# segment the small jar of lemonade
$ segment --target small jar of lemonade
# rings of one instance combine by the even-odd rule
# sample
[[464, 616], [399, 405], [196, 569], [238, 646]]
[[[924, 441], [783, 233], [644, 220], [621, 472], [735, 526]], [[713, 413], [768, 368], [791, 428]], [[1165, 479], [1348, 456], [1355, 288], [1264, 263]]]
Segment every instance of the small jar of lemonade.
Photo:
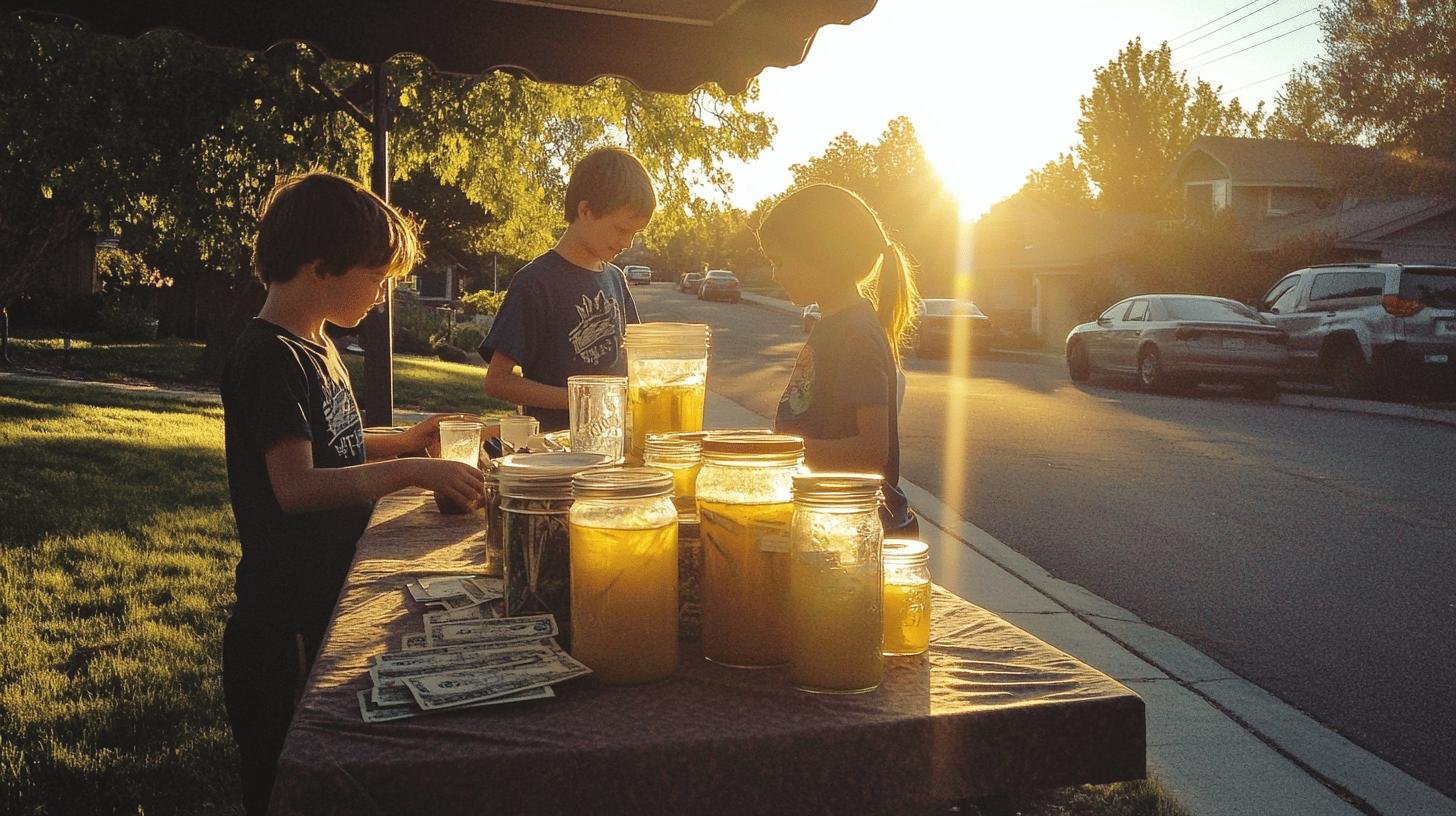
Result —
[[608, 684], [631, 684], [659, 680], [673, 674], [678, 661], [678, 516], [671, 501], [672, 481], [670, 474], [655, 468], [612, 468], [578, 473], [572, 480], [573, 501], [569, 521], [571, 584], [572, 655], [593, 670], [597, 678]]
[[884, 543], [884, 654], [893, 656], [918, 655], [928, 650], [930, 633], [931, 597], [931, 580], [928, 568], [928, 548], [925, 543], [910, 539], [886, 539]]
[[701, 635], [704, 657], [721, 664], [749, 669], [782, 665], [788, 661], [788, 577], [789, 531], [793, 513], [792, 479], [803, 471], [803, 441], [801, 437], [775, 434], [709, 433], [701, 443], [703, 462], [696, 486], [703, 554]]
[[649, 434], [702, 430], [710, 328], [704, 324], [668, 323], [642, 323], [627, 325], [623, 341], [627, 357], [629, 435], [627, 457], [630, 463], [641, 463]]
[[702, 463], [701, 448], [702, 432], [687, 433], [651, 434], [646, 439], [644, 451], [644, 465], [670, 471], [673, 479], [673, 503], [678, 508], [680, 521], [697, 521], [696, 494], [696, 479]]
[[882, 644], [883, 638], [881, 549], [883, 534], [878, 509], [882, 479], [878, 474], [846, 473], [804, 474], [793, 478], [794, 509], [791, 532], [788, 615], [790, 624], [789, 680], [801, 690], [826, 693], [857, 693], [875, 690], [883, 678]]

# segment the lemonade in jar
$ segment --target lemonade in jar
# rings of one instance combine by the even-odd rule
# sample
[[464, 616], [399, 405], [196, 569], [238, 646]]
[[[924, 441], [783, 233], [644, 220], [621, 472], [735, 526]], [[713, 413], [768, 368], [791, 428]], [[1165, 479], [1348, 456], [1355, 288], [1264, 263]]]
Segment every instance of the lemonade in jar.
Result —
[[678, 514], [671, 501], [672, 480], [666, 471], [648, 468], [611, 468], [577, 474], [572, 483], [574, 500], [570, 516], [572, 656], [591, 668], [600, 681], [611, 684], [635, 684], [662, 679], [674, 673], [678, 660]]
[[628, 393], [629, 461], [641, 463], [648, 435], [655, 434], [702, 430], [706, 390], [707, 356], [710, 333], [709, 327], [703, 324], [645, 323], [628, 325], [623, 342], [627, 355]]
[[928, 567], [928, 546], [922, 542], [908, 539], [887, 539], [884, 544], [884, 654], [895, 656], [918, 655], [929, 649], [931, 611], [931, 583]]

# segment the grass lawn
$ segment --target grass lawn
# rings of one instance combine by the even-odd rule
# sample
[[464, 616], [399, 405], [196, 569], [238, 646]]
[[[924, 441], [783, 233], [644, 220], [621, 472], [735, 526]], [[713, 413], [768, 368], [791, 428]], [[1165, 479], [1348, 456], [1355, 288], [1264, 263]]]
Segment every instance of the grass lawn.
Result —
[[[237, 544], [227, 495], [221, 407], [131, 393], [8, 380], [0, 391], [0, 814], [238, 813], [235, 759], [221, 699], [219, 656], [222, 630], [230, 603]], [[1010, 811], [1033, 816], [1179, 816], [1183, 813], [1151, 782], [1046, 791], [1012, 801]]]
[[[62, 341], [52, 334], [25, 333], [11, 341], [11, 357], [21, 366], [95, 380], [151, 383], [215, 389], [215, 383], [201, 382], [193, 372], [204, 346], [201, 342], [173, 339], [143, 342], [111, 342], [82, 336], [72, 340], [71, 365], [63, 369]], [[444, 362], [435, 358], [395, 354], [394, 367], [395, 404], [397, 408], [429, 412], [464, 411], [487, 414], [505, 412], [509, 406], [486, 397], [483, 390], [485, 367]], [[363, 385], [363, 358], [359, 354], [342, 355], [358, 394]]]

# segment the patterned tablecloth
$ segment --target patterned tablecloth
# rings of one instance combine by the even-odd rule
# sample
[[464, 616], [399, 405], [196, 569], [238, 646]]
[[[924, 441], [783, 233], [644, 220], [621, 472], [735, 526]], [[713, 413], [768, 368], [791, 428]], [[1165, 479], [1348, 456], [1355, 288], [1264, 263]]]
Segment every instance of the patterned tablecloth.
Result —
[[738, 671], [710, 664], [686, 643], [678, 672], [666, 681], [638, 687], [607, 687], [588, 677], [560, 685], [555, 699], [437, 714], [375, 725], [362, 722], [355, 693], [371, 686], [367, 670], [376, 654], [397, 648], [402, 634], [420, 629], [421, 608], [401, 588], [411, 577], [469, 572], [483, 561], [483, 532], [476, 516], [442, 516], [425, 493], [407, 492], [381, 500], [356, 557], [285, 744], [272, 801], [273, 814], [399, 814], [416, 812], [478, 814], [628, 813], [633, 814], [904, 813], [963, 798], [1025, 789], [1143, 778], [1145, 774], [1145, 714], [1142, 699], [1111, 678], [937, 586], [933, 599], [932, 647], [926, 656], [887, 660], [884, 684], [872, 694], [816, 696], [789, 687], [785, 670]]

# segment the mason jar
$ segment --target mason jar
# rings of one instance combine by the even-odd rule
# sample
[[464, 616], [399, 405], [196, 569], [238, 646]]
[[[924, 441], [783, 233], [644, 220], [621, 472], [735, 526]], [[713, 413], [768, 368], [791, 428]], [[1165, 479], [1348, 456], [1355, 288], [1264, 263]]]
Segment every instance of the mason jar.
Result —
[[593, 670], [597, 678], [608, 684], [637, 684], [662, 679], [674, 673], [678, 662], [678, 516], [671, 499], [672, 476], [656, 468], [609, 468], [581, 472], [572, 478], [573, 503], [569, 515], [571, 586], [572, 655]]
[[696, 496], [696, 479], [702, 463], [701, 448], [701, 433], [650, 434], [646, 439], [642, 463], [648, 467], [660, 468], [671, 473], [673, 482], [673, 503], [677, 507], [681, 521], [697, 521]]
[[499, 476], [499, 460], [491, 460], [482, 463], [481, 469], [484, 476], [484, 502], [485, 529], [484, 575], [499, 576], [503, 575], [503, 548], [502, 511]]
[[793, 512], [792, 479], [803, 471], [803, 438], [777, 434], [709, 433], [701, 443], [703, 462], [696, 485], [703, 553], [701, 630], [704, 656], [715, 662], [735, 667], [758, 668], [782, 665], [788, 661], [788, 633], [787, 610], [789, 534]]
[[928, 650], [930, 634], [931, 606], [931, 579], [928, 567], [928, 547], [925, 543], [911, 539], [885, 539], [883, 552], [884, 564], [884, 654], [894, 656], [918, 655]]
[[703, 423], [710, 327], [704, 324], [672, 323], [641, 323], [627, 325], [622, 344], [627, 356], [629, 441], [627, 456], [629, 463], [641, 462], [649, 434], [701, 430]]
[[875, 690], [883, 678], [882, 553], [883, 532], [878, 512], [882, 479], [878, 474], [848, 473], [823, 473], [794, 476], [788, 612], [790, 627], [789, 681], [800, 689], [824, 693], [857, 693]]
[[562, 452], [511, 455], [502, 459], [499, 468], [499, 487], [501, 498], [504, 600], [507, 617], [542, 614], [555, 615], [560, 634], [558, 638], [564, 648], [570, 649], [571, 634], [569, 512], [573, 501], [571, 479], [577, 472], [609, 463], [608, 457], [600, 454]]

